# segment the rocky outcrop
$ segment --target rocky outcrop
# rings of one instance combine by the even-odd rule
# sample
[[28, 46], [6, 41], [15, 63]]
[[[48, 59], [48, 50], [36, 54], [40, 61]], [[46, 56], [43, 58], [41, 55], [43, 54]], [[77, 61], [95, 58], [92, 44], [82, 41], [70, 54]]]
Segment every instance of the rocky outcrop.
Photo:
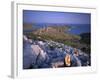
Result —
[[24, 36], [24, 40], [23, 51], [23, 66], [24, 68], [28, 68], [32, 65], [31, 64], [37, 65], [38, 63], [38, 65], [43, 63], [46, 59], [47, 57], [47, 53], [42, 50], [39, 46], [40, 45], [31, 44], [29, 38], [28, 40], [26, 36]]
[[26, 69], [44, 68], [51, 68], [66, 67], [81, 66], [89, 66], [90, 64], [90, 59], [88, 55], [80, 50], [75, 48], [73, 48], [70, 46], [64, 45], [64, 44], [53, 41], [48, 41], [48, 40], [44, 42], [45, 41], [41, 41], [35, 40], [37, 41], [30, 39], [28, 39], [24, 34], [23, 41], [23, 68]]

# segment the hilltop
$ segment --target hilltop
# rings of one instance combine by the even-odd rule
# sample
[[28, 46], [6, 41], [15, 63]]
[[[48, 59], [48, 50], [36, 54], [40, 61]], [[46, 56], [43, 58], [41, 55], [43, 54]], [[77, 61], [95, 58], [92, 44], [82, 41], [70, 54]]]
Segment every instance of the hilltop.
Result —
[[62, 26], [61, 27], [59, 26], [54, 27], [56, 26], [49, 26], [49, 27], [37, 29], [39, 30], [31, 32], [35, 35], [36, 35], [42, 39], [52, 40], [57, 41], [71, 40], [78, 40], [81, 38], [79, 36], [70, 34], [66, 32], [69, 28], [70, 27]]

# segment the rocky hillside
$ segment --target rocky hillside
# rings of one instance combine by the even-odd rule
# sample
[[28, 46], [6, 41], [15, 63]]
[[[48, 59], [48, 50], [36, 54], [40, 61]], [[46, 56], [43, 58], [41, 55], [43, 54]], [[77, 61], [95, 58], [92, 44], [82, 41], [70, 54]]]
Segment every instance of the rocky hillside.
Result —
[[[24, 35], [23, 38], [24, 36], [23, 41], [23, 69], [33, 69], [48, 68], [52, 68], [67, 67], [73, 67], [77, 66], [75, 67], [82, 66], [88, 66], [92, 65], [90, 64], [90, 60], [89, 55], [88, 55], [80, 50], [72, 47], [70, 46], [64, 45], [64, 44], [53, 41], [41, 41], [37, 40], [39, 41], [32, 39], [28, 39], [27, 36]], [[67, 55], [69, 56], [70, 60], [70, 62], [69, 60], [70, 65], [66, 65], [66, 61], [63, 60], [66, 59], [67, 59]]]

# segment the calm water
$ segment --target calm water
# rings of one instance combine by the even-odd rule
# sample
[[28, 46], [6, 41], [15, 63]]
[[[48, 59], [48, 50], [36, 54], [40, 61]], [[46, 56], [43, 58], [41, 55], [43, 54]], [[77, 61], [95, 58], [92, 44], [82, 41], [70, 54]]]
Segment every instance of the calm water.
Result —
[[91, 25], [89, 24], [69, 24], [70, 27], [71, 25], [71, 27], [68, 32], [72, 34], [77, 34], [78, 35], [82, 33], [90, 33], [91, 31]]

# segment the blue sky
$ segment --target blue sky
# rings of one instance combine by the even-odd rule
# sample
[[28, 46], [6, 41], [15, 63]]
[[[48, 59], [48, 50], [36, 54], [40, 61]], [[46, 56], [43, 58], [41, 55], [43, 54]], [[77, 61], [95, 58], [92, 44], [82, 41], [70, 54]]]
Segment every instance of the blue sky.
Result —
[[37, 23], [35, 24], [42, 23], [51, 23], [58, 24], [56, 23], [65, 24], [90, 24], [91, 22], [91, 15], [88, 13], [81, 13], [67, 12], [58, 12], [44, 11], [39, 11], [27, 10], [23, 10], [23, 19], [24, 23]]

